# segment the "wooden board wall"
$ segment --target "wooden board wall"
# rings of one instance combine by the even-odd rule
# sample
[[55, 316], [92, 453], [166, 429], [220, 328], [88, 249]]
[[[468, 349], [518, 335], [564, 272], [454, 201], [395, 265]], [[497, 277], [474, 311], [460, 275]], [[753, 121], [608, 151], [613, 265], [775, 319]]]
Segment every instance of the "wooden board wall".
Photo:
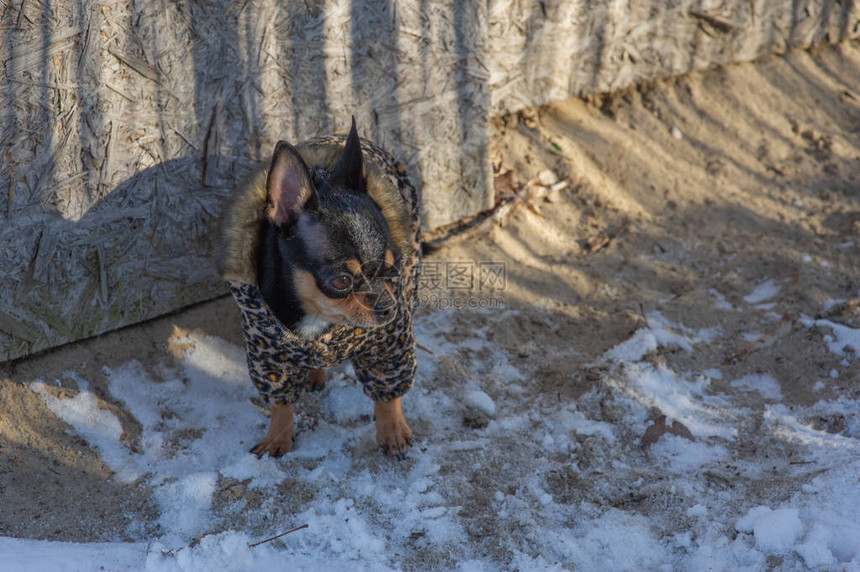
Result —
[[859, 17], [852, 2], [780, 0], [558, 1], [490, 0], [327, 1], [277, 2], [273, 0], [44, 0], [0, 0], [0, 60], [3, 64], [0, 139], [0, 361], [147, 319], [226, 291], [213, 270], [218, 248], [217, 219], [223, 199], [255, 162], [265, 161], [277, 139], [296, 141], [325, 132], [343, 131], [354, 114], [362, 134], [396, 153], [423, 188], [424, 223], [429, 229], [491, 207], [493, 203], [489, 117], [562, 98], [623, 87], [638, 81], [755, 57], [775, 51], [857, 36]]

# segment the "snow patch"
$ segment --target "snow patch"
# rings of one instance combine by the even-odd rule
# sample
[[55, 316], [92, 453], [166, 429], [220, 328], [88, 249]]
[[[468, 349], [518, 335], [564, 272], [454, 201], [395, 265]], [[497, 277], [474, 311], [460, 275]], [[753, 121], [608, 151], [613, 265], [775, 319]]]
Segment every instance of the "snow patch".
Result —
[[668, 320], [659, 311], [654, 311], [647, 314], [647, 327], [638, 329], [632, 337], [611, 349], [605, 354], [604, 359], [620, 361], [640, 361], [646, 354], [655, 350], [659, 347], [678, 347], [688, 353], [692, 352], [696, 344], [712, 342], [721, 335], [720, 329], [716, 327], [694, 330]]
[[467, 392], [464, 397], [465, 403], [469, 406], [486, 414], [491, 417], [495, 415], [496, 411], [496, 406], [491, 397], [481, 390], [473, 390]]
[[128, 483], [133, 482], [140, 476], [140, 471], [130, 459], [132, 453], [120, 443], [123, 432], [122, 424], [114, 414], [100, 406], [98, 398], [88, 390], [88, 385], [85, 381], [78, 379], [79, 392], [74, 397], [62, 399], [53, 396], [43, 382], [35, 382], [30, 385], [31, 389], [40, 395], [48, 408], [59, 418], [73, 427], [78, 434], [85, 439], [90, 446], [99, 451], [102, 460], [116, 472], [116, 478], [121, 482]]
[[767, 374], [749, 374], [731, 382], [730, 385], [746, 391], [755, 391], [759, 393], [766, 399], [777, 401], [781, 400], [783, 396], [779, 382], [771, 376]]
[[[437, 567], [461, 570], [670, 569], [762, 569], [771, 553], [783, 555], [787, 567], [801, 564], [818, 569], [860, 569], [860, 486], [860, 402], [844, 398], [804, 407], [767, 403], [762, 424], [777, 443], [798, 445], [803, 454], [787, 471], [808, 476], [783, 506], [739, 506], [738, 494], [713, 482], [772, 471], [774, 460], [738, 460], [733, 449], [737, 432], [751, 417], [742, 392], [723, 393], [718, 368], [683, 373], [642, 359], [661, 346], [694, 353], [721, 334], [717, 328], [691, 329], [651, 312], [646, 327], [605, 354], [599, 381], [573, 401], [555, 393], [532, 397], [530, 373], [517, 371], [481, 330], [460, 344], [448, 340], [456, 315], [441, 311], [415, 324], [421, 345], [435, 352], [419, 359], [418, 382], [403, 404], [416, 436], [416, 445], [402, 464], [378, 456], [370, 414], [373, 407], [358, 384], [340, 382], [353, 377], [349, 365], [330, 371], [332, 381], [318, 398], [320, 415], [297, 436], [297, 449], [283, 459], [257, 458], [246, 451], [265, 432], [267, 421], [248, 400], [254, 396], [241, 349], [216, 338], [192, 334], [176, 369], [164, 368], [157, 382], [137, 361], [105, 370], [109, 392], [141, 425], [134, 452], [122, 440], [122, 424], [82, 379], [74, 378], [80, 391], [64, 399], [42, 382], [31, 386], [51, 410], [91, 444], [122, 481], [142, 480], [151, 490], [157, 512], [159, 537], [118, 544], [70, 544], [0, 538], [0, 550], [11, 570], [86, 569], [172, 571], [294, 569], [398, 570], [411, 553], [438, 559]], [[656, 410], [687, 426], [695, 440], [664, 434], [644, 452], [638, 445], [646, 422]], [[471, 354], [476, 374], [459, 386], [440, 386], [434, 376], [440, 359], [457, 359]], [[759, 392], [766, 400], [782, 399], [778, 382], [766, 372], [729, 381], [735, 389]], [[233, 479], [253, 495], [233, 501], [235, 512], [222, 513], [216, 500], [223, 480]], [[288, 485], [308, 487], [308, 499], [293, 507], [277, 507], [271, 492]], [[828, 344], [850, 345], [857, 331], [806, 318], [806, 324], [832, 328]], [[670, 503], [681, 511], [643, 516], [634, 508], [639, 502]], [[464, 404], [493, 417], [484, 428], [463, 425]], [[311, 527], [253, 548], [249, 545], [305, 522]], [[475, 528], [493, 536], [493, 545], [475, 539]], [[486, 521], [480, 507], [488, 507], [497, 518]], [[249, 529], [269, 531], [252, 539]], [[239, 514], [250, 524], [231, 524]]]
[[707, 378], [700, 376], [694, 381], [689, 381], [680, 377], [674, 372], [663, 365], [654, 366], [645, 362], [626, 366], [623, 371], [623, 390], [629, 393], [637, 402], [649, 407], [654, 407], [666, 415], [683, 423], [695, 437], [717, 436], [731, 440], [737, 435], [737, 429], [732, 422], [744, 411], [739, 408], [731, 408], [727, 402], [721, 398], [708, 395], [706, 391], [711, 381]]
[[749, 509], [745, 516], [737, 521], [736, 530], [754, 534], [756, 548], [767, 554], [774, 553], [784, 553], [791, 549], [800, 537], [803, 530], [803, 525], [799, 517], [799, 510], [795, 508], [787, 508], [772, 510], [764, 505]]
[[724, 447], [717, 445], [710, 445], [697, 441], [691, 441], [686, 438], [665, 433], [650, 449], [651, 453], [663, 461], [663, 466], [671, 472], [680, 474], [698, 470], [705, 465], [718, 462], [728, 457], [728, 452]]
[[743, 298], [747, 303], [754, 304], [758, 304], [775, 296], [780, 292], [781, 286], [777, 285], [772, 279], [770, 279], [758, 284], [752, 292]]

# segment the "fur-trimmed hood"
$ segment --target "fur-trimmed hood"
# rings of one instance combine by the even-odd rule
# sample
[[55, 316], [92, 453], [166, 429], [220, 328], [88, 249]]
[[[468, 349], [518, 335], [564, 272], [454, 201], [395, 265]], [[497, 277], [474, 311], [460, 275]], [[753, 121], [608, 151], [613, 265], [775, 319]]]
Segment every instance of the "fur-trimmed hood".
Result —
[[[268, 164], [255, 169], [245, 181], [236, 188], [232, 199], [225, 212], [223, 222], [223, 258], [221, 264], [221, 272], [225, 280], [257, 285], [256, 261], [260, 224], [265, 214]], [[371, 146], [362, 140], [364, 164], [368, 193], [380, 209], [389, 226], [393, 242], [405, 256], [409, 256], [413, 229], [410, 222], [410, 214], [397, 187], [384, 170], [385, 166], [375, 161]], [[296, 148], [311, 171], [321, 168], [332, 174], [343, 152], [346, 137], [333, 138], [327, 137], [298, 144]]]

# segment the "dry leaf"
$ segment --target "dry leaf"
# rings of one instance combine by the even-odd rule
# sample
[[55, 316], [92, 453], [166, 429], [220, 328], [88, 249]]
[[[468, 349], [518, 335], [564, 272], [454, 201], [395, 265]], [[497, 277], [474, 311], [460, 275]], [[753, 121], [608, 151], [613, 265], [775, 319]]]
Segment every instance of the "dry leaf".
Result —
[[655, 419], [653, 424], [646, 429], [641, 441], [641, 447], [645, 448], [657, 442], [662, 435], [667, 433], [691, 440], [695, 439], [689, 429], [683, 424], [676, 420], [668, 427], [666, 423], [667, 418], [666, 415], [662, 415]]
[[586, 242], [586, 251], [590, 253], [594, 253], [600, 250], [609, 244], [611, 239], [608, 235], [602, 233], [588, 239]]
[[494, 186], [498, 197], [499, 196], [508, 195], [516, 193], [516, 188], [513, 171], [507, 171], [494, 176]]

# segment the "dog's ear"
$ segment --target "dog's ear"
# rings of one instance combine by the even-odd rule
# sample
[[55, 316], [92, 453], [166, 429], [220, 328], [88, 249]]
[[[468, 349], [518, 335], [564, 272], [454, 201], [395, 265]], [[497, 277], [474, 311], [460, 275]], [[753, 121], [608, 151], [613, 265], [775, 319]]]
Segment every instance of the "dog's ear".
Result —
[[336, 167], [332, 176], [332, 182], [340, 184], [348, 188], [362, 193], [366, 192], [366, 184], [361, 147], [355, 120], [353, 116], [351, 127], [343, 153]]
[[316, 191], [308, 172], [307, 166], [295, 148], [284, 141], [279, 141], [276, 145], [266, 181], [267, 201], [266, 216], [275, 226], [290, 226], [296, 222], [301, 211], [306, 208], [313, 208], [317, 203]]

